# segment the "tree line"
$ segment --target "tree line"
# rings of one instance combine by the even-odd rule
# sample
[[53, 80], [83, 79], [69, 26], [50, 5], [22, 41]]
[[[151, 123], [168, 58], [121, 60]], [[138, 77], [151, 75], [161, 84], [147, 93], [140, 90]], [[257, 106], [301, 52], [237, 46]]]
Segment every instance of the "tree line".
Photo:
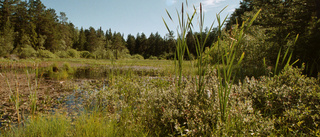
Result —
[[[167, 59], [173, 58], [174, 54], [174, 47], [175, 41], [173, 33], [170, 33], [163, 37], [158, 33], [151, 33], [149, 37], [143, 33], [139, 33], [135, 36], [129, 34], [126, 39], [125, 36], [119, 32], [113, 32], [109, 29], [103, 32], [102, 28], [96, 29], [92, 27], [86, 29], [82, 28], [79, 29], [69, 22], [66, 14], [62, 11], [58, 16], [54, 9], [47, 9], [41, 0], [31, 0], [27, 1], [15, 0], [0, 0], [0, 57], [5, 57], [14, 54], [23, 58], [32, 57], [66, 57], [71, 53], [77, 51], [81, 51], [81, 55], [85, 57], [106, 58], [121, 58], [132, 55], [139, 54], [145, 58], [156, 57]], [[70, 51], [70, 53], [65, 52]]]
[[[173, 59], [175, 52], [175, 44], [176, 40], [173, 31], [170, 32], [163, 37], [158, 33], [151, 33], [148, 37], [143, 33], [139, 33], [135, 36], [131, 34], [125, 36], [119, 32], [114, 32], [110, 29], [104, 31], [100, 28], [96, 29], [92, 27], [88, 28], [77, 28], [69, 21], [66, 14], [62, 11], [58, 16], [54, 9], [47, 9], [40, 0], [31, 0], [27, 1], [17, 0], [0, 0], [0, 58], [14, 54], [23, 58], [34, 57], [69, 57], [78, 56], [90, 58], [99, 58], [104, 59], [117, 58], [124, 58], [136, 55], [142, 56], [144, 58], [154, 58]], [[238, 6], [228, 19], [223, 32], [217, 32], [215, 28], [211, 33], [205, 46], [208, 47], [217, 39], [218, 33], [222, 33], [222, 39], [227, 39], [233, 36], [232, 32], [235, 27], [240, 27], [244, 21], [251, 17], [260, 9], [262, 9], [261, 13], [246, 35], [245, 39], [239, 52], [246, 52], [246, 61], [247, 67], [253, 68], [253, 65], [260, 65], [264, 62], [271, 66], [274, 65], [279, 51], [289, 48], [293, 53], [292, 60], [299, 60], [299, 65], [304, 63], [309, 74], [316, 75], [320, 68], [320, 19], [320, 0], [242, 0], [239, 7]], [[189, 55], [185, 58], [193, 58], [192, 55], [196, 55], [195, 45], [195, 38], [208, 33], [206, 30], [203, 34], [189, 31], [186, 37]], [[206, 48], [206, 52], [210, 52], [213, 59], [217, 51]], [[293, 40], [299, 35], [298, 41]]]

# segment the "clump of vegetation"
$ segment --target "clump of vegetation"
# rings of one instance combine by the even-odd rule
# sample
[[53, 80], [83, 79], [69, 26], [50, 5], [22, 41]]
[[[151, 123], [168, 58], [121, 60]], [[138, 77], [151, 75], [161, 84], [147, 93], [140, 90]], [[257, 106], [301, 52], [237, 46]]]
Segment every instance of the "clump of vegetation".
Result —
[[27, 58], [36, 57], [37, 55], [37, 51], [32, 48], [31, 46], [27, 46], [23, 48], [22, 47], [20, 54], [20, 58]]
[[69, 58], [69, 56], [67, 52], [65, 51], [59, 51], [55, 52], [55, 55], [60, 58]]
[[154, 56], [151, 56], [147, 59], [152, 60], [158, 60], [158, 58]]
[[83, 58], [95, 58], [93, 54], [92, 54], [88, 51], [81, 51], [80, 53], [80, 57]]
[[133, 59], [143, 60], [145, 58], [141, 55], [137, 54], [133, 55], [130, 57]]
[[55, 63], [53, 64], [46, 69], [45, 70], [44, 74], [43, 74], [45, 78], [47, 78], [57, 80], [65, 80], [69, 78], [72, 78], [73, 76], [74, 71], [72, 67], [71, 67], [69, 63], [64, 63], [62, 67], [60, 67]]
[[56, 58], [56, 55], [51, 52], [48, 50], [38, 50], [38, 57], [43, 58]]
[[69, 57], [74, 58], [79, 58], [80, 56], [79, 52], [77, 50], [73, 49], [68, 49], [67, 52]]
[[268, 77], [264, 76], [257, 80], [253, 78], [247, 79], [247, 83], [244, 87], [249, 91], [250, 98], [252, 99], [254, 111], [260, 111], [263, 116], [269, 118], [274, 118], [274, 126], [279, 130], [275, 131], [281, 134], [286, 133], [290, 136], [303, 135], [303, 136], [308, 135], [314, 131], [316, 131], [320, 128], [318, 127], [320, 119], [319, 115], [320, 101], [320, 89], [319, 82], [314, 78], [307, 77], [301, 73], [303, 69], [289, 67], [284, 69], [280, 74], [273, 77]]

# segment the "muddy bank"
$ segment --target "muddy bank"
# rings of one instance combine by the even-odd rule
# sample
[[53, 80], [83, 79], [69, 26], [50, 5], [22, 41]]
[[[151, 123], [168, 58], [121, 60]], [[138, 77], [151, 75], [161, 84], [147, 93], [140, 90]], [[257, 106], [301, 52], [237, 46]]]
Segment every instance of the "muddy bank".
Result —
[[20, 121], [21, 122], [28, 117], [31, 113], [31, 95], [36, 95], [36, 113], [45, 113], [53, 111], [55, 109], [60, 109], [57, 106], [63, 102], [60, 98], [70, 95], [72, 91], [72, 84], [67, 81], [60, 81], [46, 80], [43, 78], [36, 78], [34, 74], [21, 73], [13, 72], [8, 72], [4, 73], [1, 73], [0, 84], [0, 128], [6, 128], [10, 126], [10, 124], [14, 124], [20, 122], [18, 121], [17, 104], [19, 109]]

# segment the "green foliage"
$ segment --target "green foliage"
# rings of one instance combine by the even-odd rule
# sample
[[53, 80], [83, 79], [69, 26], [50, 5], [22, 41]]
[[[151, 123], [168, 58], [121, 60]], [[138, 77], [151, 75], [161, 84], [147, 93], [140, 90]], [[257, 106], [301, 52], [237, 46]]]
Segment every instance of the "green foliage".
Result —
[[109, 51], [106, 51], [106, 58], [109, 59], [114, 59], [115, 57], [114, 58], [114, 54], [111, 50], [107, 50]]
[[55, 63], [53, 64], [49, 67], [41, 71], [44, 71], [42, 72], [44, 77], [48, 79], [61, 80], [65, 80], [69, 78], [72, 78], [75, 71], [74, 70], [70, 65], [69, 63], [64, 63], [62, 67], [60, 67]]
[[320, 98], [320, 88], [319, 83], [316, 79], [307, 77], [301, 73], [302, 69], [287, 67], [280, 74], [273, 77], [261, 77], [260, 80], [255, 80], [253, 77], [251, 80], [247, 79], [247, 87], [250, 93], [250, 97], [253, 102], [253, 107], [256, 111], [260, 111], [264, 117], [272, 118], [276, 118], [274, 125], [278, 130], [278, 132], [282, 134], [284, 133], [290, 136], [293, 135], [312, 135], [312, 131], [316, 131], [319, 127], [318, 128], [320, 117], [319, 118]]
[[26, 123], [24, 127], [20, 127], [13, 129], [13, 131], [12, 132], [7, 134], [6, 136], [67, 136], [69, 133], [68, 127], [70, 127], [70, 123], [69, 123], [67, 118], [63, 116], [55, 115], [57, 116], [46, 117], [42, 117], [30, 118]]
[[152, 60], [158, 60], [158, 58], [154, 56], [151, 56], [147, 59]]
[[69, 49], [67, 50], [68, 56], [70, 56], [72, 58], [79, 58], [80, 56], [80, 54], [77, 50], [73, 49]]
[[55, 52], [55, 55], [60, 58], [69, 58], [69, 56], [67, 52], [68, 51], [66, 51], [62, 50], [64, 51], [59, 51]]
[[141, 55], [137, 54], [133, 55], [130, 57], [133, 59], [143, 60], [145, 58]]
[[93, 54], [92, 54], [88, 51], [81, 51], [80, 53], [80, 57], [83, 58], [95, 58]]
[[98, 50], [92, 53], [95, 57], [97, 59], [105, 59], [107, 56], [107, 51], [105, 50]]
[[7, 20], [4, 26], [2, 27], [0, 27], [1, 31], [0, 32], [0, 57], [2, 57], [11, 54], [9, 53], [13, 50], [14, 46], [14, 42], [15, 34], [12, 26], [10, 20]]
[[69, 73], [69, 74], [73, 74], [74, 72], [74, 71], [70, 64], [68, 63], [64, 63], [62, 69]]
[[67, 118], [65, 113], [59, 114], [60, 112], [54, 115], [43, 115], [28, 119], [24, 126], [14, 128], [9, 132], [3, 133], [5, 134], [0, 134], [0, 136], [14, 137], [19, 136], [43, 136], [50, 137], [57, 136], [55, 137], [70, 136], [80, 136], [78, 137], [87, 136], [108, 137], [123, 136], [127, 137], [132, 136], [146, 136], [149, 134], [146, 132], [144, 132], [142, 128], [137, 126], [125, 128], [119, 125], [116, 120], [109, 117], [100, 112], [87, 113], [83, 113], [77, 116], [73, 119]]
[[[177, 14], [179, 25], [178, 23], [177, 33], [178, 37], [175, 45], [176, 47], [175, 61], [178, 63], [176, 63], [177, 75], [179, 76], [178, 79], [178, 86], [181, 86], [182, 82], [182, 76], [183, 64], [185, 57], [186, 52], [189, 56], [189, 52], [186, 38], [187, 32], [191, 29], [193, 25], [192, 22], [196, 14], [196, 9], [194, 9], [194, 11], [191, 16], [186, 11], [184, 7], [185, 6], [189, 7], [188, 6], [188, 4], [184, 5], [186, 4], [182, 3], [181, 11], [181, 15], [177, 10]], [[169, 33], [171, 33], [171, 31], [166, 22], [164, 19], [165, 18], [162, 18], [165, 25]], [[168, 16], [173, 23], [173, 20], [169, 12], [166, 10]]]
[[25, 58], [36, 57], [37, 55], [37, 51], [35, 50], [33, 50], [35, 49], [30, 46], [28, 46], [23, 48], [22, 47], [20, 54], [20, 58]]
[[48, 50], [38, 50], [38, 57], [43, 58], [57, 58], [57, 56]]
[[[232, 24], [241, 23], [248, 18], [253, 16], [253, 15], [257, 10], [262, 9], [261, 13], [253, 25], [259, 28], [263, 31], [264, 36], [259, 35], [255, 36], [257, 40], [260, 40], [263, 45], [266, 49], [262, 51], [263, 54], [267, 53], [266, 60], [269, 66], [275, 67], [277, 65], [274, 61], [279, 57], [277, 57], [279, 49], [286, 49], [288, 45], [286, 44], [291, 43], [291, 47], [289, 47], [295, 51], [292, 55], [292, 60], [297, 60], [301, 61], [298, 65], [306, 62], [306, 68], [305, 73], [311, 76], [317, 76], [320, 66], [318, 62], [320, 58], [318, 54], [320, 50], [318, 45], [319, 41], [319, 16], [320, 18], [319, 2], [315, 0], [306, 0], [284, 1], [277, 0], [275, 1], [267, 1], [247, 0], [243, 0], [240, 5], [239, 9], [236, 9], [229, 21], [228, 27], [228, 31], [233, 29]], [[299, 34], [299, 40], [294, 44], [292, 44], [295, 38]], [[283, 56], [286, 54], [282, 51], [281, 54]], [[264, 49], [258, 46], [258, 50], [259, 48]], [[253, 43], [250, 44], [254, 45]]]

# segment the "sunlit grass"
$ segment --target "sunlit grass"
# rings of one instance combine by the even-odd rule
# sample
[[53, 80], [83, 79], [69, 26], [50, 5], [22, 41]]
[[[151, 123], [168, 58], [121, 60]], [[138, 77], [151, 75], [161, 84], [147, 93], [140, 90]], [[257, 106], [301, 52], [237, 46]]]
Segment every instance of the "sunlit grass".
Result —
[[110, 137], [123, 136], [127, 137], [136, 136], [146, 136], [147, 133], [137, 125], [133, 126], [129, 128], [123, 129], [122, 130], [123, 126], [120, 126], [116, 119], [112, 117], [108, 117], [105, 113], [99, 112], [94, 112], [90, 113], [83, 113], [80, 115], [72, 118], [62, 113], [57, 113], [53, 115], [41, 115], [28, 119], [24, 124], [14, 128], [10, 131], [0, 135], [0, 136], [13, 137], [23, 136], [34, 137], [38, 136], [45, 137], [63, 137], [67, 136], [88, 137]]

